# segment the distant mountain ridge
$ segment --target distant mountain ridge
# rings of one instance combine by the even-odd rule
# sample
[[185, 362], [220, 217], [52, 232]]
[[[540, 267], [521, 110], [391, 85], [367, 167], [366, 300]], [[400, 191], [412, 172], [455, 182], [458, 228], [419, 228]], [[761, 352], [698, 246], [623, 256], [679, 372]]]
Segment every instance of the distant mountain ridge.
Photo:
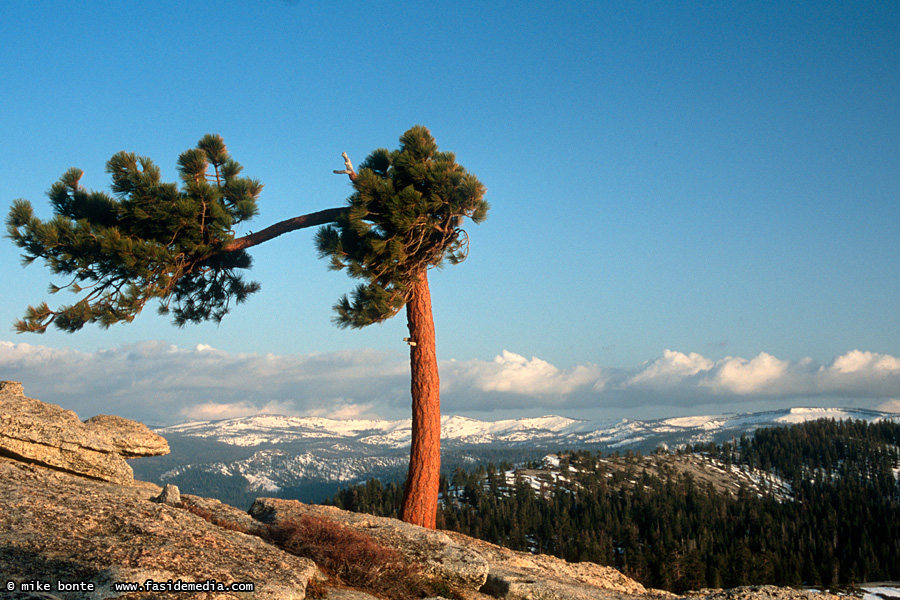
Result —
[[[169, 441], [172, 452], [167, 456], [141, 459], [134, 466], [137, 477], [157, 483], [172, 482], [190, 493], [214, 497], [238, 507], [251, 502], [260, 492], [308, 501], [319, 501], [333, 494], [340, 486], [370, 479], [401, 480], [406, 472], [411, 431], [411, 420], [340, 420], [318, 417], [261, 416], [186, 423], [154, 430]], [[658, 447], [676, 448], [688, 444], [721, 443], [763, 427], [776, 427], [823, 418], [874, 421], [891, 420], [900, 422], [900, 414], [860, 409], [824, 408], [793, 408], [755, 413], [695, 416], [642, 421], [629, 419], [596, 421], [577, 420], [558, 416], [487, 421], [458, 416], [445, 416], [442, 420], [442, 458], [445, 472], [482, 463], [507, 461], [515, 463], [539, 459], [548, 453], [578, 449], [651, 452]]]
[[[900, 414], [861, 409], [797, 407], [788, 409], [753, 413], [694, 416], [642, 421], [629, 419], [594, 421], [579, 420], [551, 415], [541, 417], [486, 421], [460, 416], [443, 416], [442, 421], [442, 441], [455, 445], [575, 443], [601, 444], [613, 447], [631, 447], [658, 440], [662, 443], [701, 443], [715, 441], [716, 435], [738, 431], [748, 433], [759, 427], [786, 425], [824, 418], [839, 420], [852, 419], [869, 421], [900, 420]], [[212, 421], [193, 422], [157, 429], [160, 435], [175, 434], [211, 439], [233, 445], [246, 447], [330, 439], [352, 440], [363, 444], [388, 448], [401, 448], [410, 444], [411, 420], [340, 420], [321, 417], [294, 417], [275, 415], [258, 415], [249, 417]]]

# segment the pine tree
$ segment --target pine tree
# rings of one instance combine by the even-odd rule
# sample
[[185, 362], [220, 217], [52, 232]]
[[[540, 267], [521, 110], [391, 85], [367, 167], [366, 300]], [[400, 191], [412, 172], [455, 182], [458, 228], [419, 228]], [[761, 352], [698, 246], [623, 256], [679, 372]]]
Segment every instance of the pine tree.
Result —
[[316, 239], [321, 256], [330, 258], [333, 270], [346, 269], [351, 276], [364, 280], [351, 295], [342, 297], [335, 306], [337, 325], [344, 327], [363, 327], [393, 317], [405, 304], [410, 345], [412, 412], [411, 456], [401, 515], [403, 520], [431, 528], [435, 527], [440, 475], [440, 405], [435, 333], [427, 274], [428, 269], [448, 262], [455, 265], [465, 259], [468, 251], [468, 236], [460, 227], [466, 216], [479, 224], [486, 216], [489, 206], [484, 199], [484, 186], [456, 162], [453, 153], [439, 152], [434, 139], [426, 128], [417, 125], [401, 137], [398, 151], [376, 150], [362, 163], [360, 173], [352, 178], [355, 192], [349, 199], [349, 209], [338, 217], [335, 225], [327, 225], [319, 230]]
[[17, 332], [44, 332], [51, 324], [70, 334], [93, 322], [105, 327], [133, 320], [150, 300], [160, 299], [160, 312], [173, 314], [176, 325], [207, 320], [221, 321], [233, 303], [242, 303], [261, 286], [244, 280], [241, 273], [252, 265], [247, 249], [294, 230], [323, 225], [315, 237], [320, 256], [364, 282], [335, 305], [337, 326], [359, 328], [386, 320], [406, 307], [409, 332], [413, 418], [411, 458], [402, 511], [403, 520], [435, 528], [439, 481], [440, 402], [434, 328], [427, 271], [432, 267], [462, 262], [468, 253], [468, 236], [461, 226], [465, 217], [481, 223], [489, 208], [482, 183], [457, 163], [453, 154], [440, 151], [427, 128], [417, 125], [402, 135], [398, 151], [376, 150], [362, 164], [358, 174], [345, 154], [345, 170], [334, 172], [348, 175], [355, 189], [346, 206], [331, 208], [279, 222], [258, 232], [235, 238], [234, 227], [258, 214], [257, 201], [263, 186], [259, 181], [239, 176], [243, 168], [231, 158], [221, 137], [210, 133], [178, 158], [181, 185], [161, 182], [159, 169], [147, 158], [124, 152], [116, 153], [107, 164], [113, 195], [81, 188], [82, 170], [68, 170], [48, 193], [55, 216], [45, 222], [36, 217], [28, 200], [15, 200], [7, 218], [8, 235], [23, 251], [25, 265], [41, 257], [53, 274], [70, 278], [64, 286], [50, 285], [51, 294], [67, 289], [83, 296], [76, 303], [53, 310], [45, 302], [28, 308], [23, 319], [15, 322]]

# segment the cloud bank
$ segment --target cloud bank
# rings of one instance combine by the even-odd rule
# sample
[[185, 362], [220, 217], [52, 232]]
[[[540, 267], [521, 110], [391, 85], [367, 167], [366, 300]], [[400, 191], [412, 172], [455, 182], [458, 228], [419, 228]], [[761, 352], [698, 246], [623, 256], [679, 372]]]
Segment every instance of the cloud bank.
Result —
[[[83, 418], [98, 414], [116, 414], [156, 424], [268, 414], [329, 416], [335, 418], [406, 418], [409, 413], [409, 365], [405, 354], [362, 349], [310, 355], [231, 354], [202, 344], [187, 350], [157, 340], [89, 353], [2, 341], [0, 345], [0, 379], [23, 381], [28, 395], [73, 409]], [[853, 405], [900, 412], [900, 358], [856, 349], [835, 358], [830, 364], [819, 364], [808, 358], [791, 361], [763, 353], [749, 359], [729, 356], [716, 361], [699, 354], [665, 350], [661, 356], [632, 369], [611, 369], [587, 363], [563, 369], [544, 360], [504, 350], [492, 360], [441, 361], [442, 407], [446, 414], [470, 414], [488, 419], [495, 413], [527, 415], [557, 412], [573, 416], [594, 413], [649, 418], [633, 412], [643, 407], [667, 407], [669, 414], [689, 413], [692, 408], [711, 405], [721, 412], [758, 410], [759, 403]]]

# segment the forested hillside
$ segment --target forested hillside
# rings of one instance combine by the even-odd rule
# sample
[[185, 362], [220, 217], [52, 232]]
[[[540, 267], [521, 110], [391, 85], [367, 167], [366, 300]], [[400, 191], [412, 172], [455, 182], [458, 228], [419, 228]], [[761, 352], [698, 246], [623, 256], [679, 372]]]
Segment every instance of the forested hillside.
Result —
[[[442, 502], [438, 525], [516, 549], [548, 553], [573, 561], [589, 561], [610, 565], [649, 586], [676, 591], [755, 584], [831, 586], [868, 581], [900, 579], [900, 423], [820, 420], [789, 427], [765, 429], [725, 444], [682, 449], [672, 455], [660, 450], [653, 457], [606, 455], [581, 451], [562, 454], [554, 468], [490, 466], [469, 472], [459, 469], [442, 480]], [[393, 516], [399, 504], [401, 486], [372, 481], [340, 491], [332, 502], [347, 509]], [[704, 463], [715, 478], [697, 470]], [[732, 480], [732, 486], [722, 485], [723, 478]]]

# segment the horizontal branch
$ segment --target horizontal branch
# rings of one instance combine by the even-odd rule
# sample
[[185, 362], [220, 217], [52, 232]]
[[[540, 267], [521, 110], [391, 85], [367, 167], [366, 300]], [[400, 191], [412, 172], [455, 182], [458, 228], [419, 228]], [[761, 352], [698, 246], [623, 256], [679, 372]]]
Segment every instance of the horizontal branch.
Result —
[[291, 218], [274, 224], [258, 232], [251, 233], [245, 236], [231, 240], [221, 250], [229, 253], [258, 245], [286, 233], [300, 229], [335, 222], [340, 214], [344, 212], [347, 208], [332, 208]]
[[[221, 250], [227, 252], [242, 250], [263, 243], [283, 234], [299, 229], [321, 225], [328, 223], [335, 222], [340, 214], [347, 208], [331, 208], [281, 221], [262, 230], [230, 241]], [[346, 170], [334, 170], [335, 174], [347, 174], [351, 181], [355, 181], [357, 175], [347, 154], [342, 153]]]

